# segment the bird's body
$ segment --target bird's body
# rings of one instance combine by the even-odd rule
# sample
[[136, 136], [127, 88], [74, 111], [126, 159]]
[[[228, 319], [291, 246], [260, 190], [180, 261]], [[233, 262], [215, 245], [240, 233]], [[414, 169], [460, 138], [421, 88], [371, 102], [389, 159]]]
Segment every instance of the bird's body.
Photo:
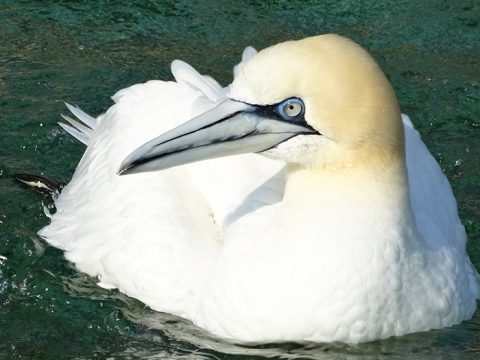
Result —
[[[293, 82], [287, 87], [278, 81], [288, 81], [288, 71], [308, 69], [308, 63], [283, 69], [281, 63], [270, 74], [268, 61], [274, 55], [281, 56], [283, 43], [256, 55], [249, 50], [228, 93], [209, 78], [202, 77], [186, 64], [174, 63], [173, 70], [177, 82], [153, 81], [122, 90], [114, 96], [116, 104], [95, 120], [73, 108], [75, 114], [91, 127], [76, 135], [87, 143], [87, 149], [71, 181], [56, 201], [57, 212], [52, 216], [52, 222], [39, 233], [55, 246], [65, 249], [67, 258], [81, 270], [98, 278], [102, 286], [119, 288], [122, 292], [139, 299], [157, 311], [169, 312], [189, 319], [215, 334], [240, 341], [367, 341], [456, 324], [473, 316], [480, 289], [475, 269], [471, 265], [465, 250], [466, 234], [457, 214], [456, 203], [446, 178], [405, 115], [403, 126], [392, 90], [367, 53], [349, 41], [332, 35], [291, 43], [298, 50], [299, 62], [314, 61], [301, 53], [311, 48], [326, 55], [322, 58], [324, 68], [330, 61], [329, 54], [350, 56], [351, 58], [335, 65], [341, 69], [320, 69], [328, 88], [307, 92], [321, 85], [313, 80]], [[214, 159], [167, 169], [160, 172], [118, 177], [116, 173], [189, 152], [191, 145], [177, 145], [177, 150], [162, 150], [162, 156], [152, 152], [216, 125], [202, 125], [199, 131], [186, 130], [145, 149], [135, 149], [160, 134], [210, 109], [207, 114], [219, 112], [222, 106], [241, 106], [224, 119], [232, 122], [229, 128], [241, 126], [252, 117], [252, 104], [266, 112], [262, 106], [277, 103], [292, 97], [304, 99], [306, 123], [300, 135], [279, 140], [274, 147], [256, 150], [278, 160], [272, 160], [256, 154]], [[332, 87], [345, 77], [355, 85], [340, 87], [340, 97], [350, 97], [363, 80], [368, 86], [354, 98], [361, 98], [358, 103], [338, 101]], [[221, 140], [230, 146], [252, 134], [255, 139], [269, 136], [257, 122], [257, 129], [237, 139], [223, 134]], [[349, 61], [364, 63], [362, 72], [351, 71]], [[284, 131], [300, 131], [298, 123], [289, 120]], [[342, 119], [355, 122], [353, 128], [335, 120], [341, 110]], [[206, 141], [195, 139], [202, 151], [210, 145]], [[286, 80], [271, 74], [286, 74]], [[318, 107], [320, 92], [322, 101], [329, 101]], [[230, 97], [235, 103], [221, 102]], [[272, 95], [265, 83], [275, 90]], [[246, 118], [237, 121], [238, 113]]]

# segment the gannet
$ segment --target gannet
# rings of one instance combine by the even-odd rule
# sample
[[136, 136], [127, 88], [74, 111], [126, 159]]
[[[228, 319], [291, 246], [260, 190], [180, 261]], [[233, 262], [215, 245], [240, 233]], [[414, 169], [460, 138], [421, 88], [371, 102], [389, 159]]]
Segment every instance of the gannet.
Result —
[[312, 341], [358, 343], [458, 324], [473, 315], [480, 292], [479, 278], [466, 253], [466, 237], [449, 183], [407, 116], [401, 115], [394, 91], [378, 65], [362, 47], [344, 37], [329, 34], [278, 44], [258, 52], [247, 47], [230, 86], [224, 89], [212, 78], [200, 75], [186, 63], [174, 61], [171, 68], [176, 82], [153, 81], [123, 89], [113, 96], [114, 105], [96, 119], [69, 105], [70, 110], [82, 123], [65, 116], [64, 128], [88, 146], [71, 180], [55, 200], [57, 212], [51, 216], [51, 223], [39, 232], [51, 244], [65, 250], [65, 256], [80, 270], [98, 278], [101, 287], [116, 288], [157, 310], [178, 315], [218, 336], [240, 342]]

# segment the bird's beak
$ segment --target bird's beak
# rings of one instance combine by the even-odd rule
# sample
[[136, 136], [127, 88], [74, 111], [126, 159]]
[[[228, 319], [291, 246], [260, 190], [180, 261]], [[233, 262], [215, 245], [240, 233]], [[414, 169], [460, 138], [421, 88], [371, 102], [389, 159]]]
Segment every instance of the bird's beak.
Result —
[[255, 106], [228, 99], [217, 106], [137, 148], [122, 162], [119, 173], [121, 175], [160, 170], [201, 160], [239, 154], [265, 151], [294, 136], [301, 134], [312, 134], [317, 132], [304, 122], [291, 122], [283, 120], [270, 111], [271, 106]]

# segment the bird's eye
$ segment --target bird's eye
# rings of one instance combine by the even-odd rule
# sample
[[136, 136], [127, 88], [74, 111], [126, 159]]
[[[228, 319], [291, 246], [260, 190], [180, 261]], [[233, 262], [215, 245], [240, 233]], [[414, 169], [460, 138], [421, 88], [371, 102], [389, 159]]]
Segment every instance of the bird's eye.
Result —
[[277, 106], [277, 111], [280, 116], [285, 120], [294, 120], [298, 119], [304, 115], [304, 104], [302, 100], [297, 98], [291, 98], [284, 101]]

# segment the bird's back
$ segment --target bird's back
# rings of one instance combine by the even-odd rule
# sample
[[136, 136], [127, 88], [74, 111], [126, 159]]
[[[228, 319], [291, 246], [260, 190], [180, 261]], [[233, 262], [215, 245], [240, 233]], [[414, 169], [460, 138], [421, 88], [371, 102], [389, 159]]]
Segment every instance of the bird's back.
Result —
[[418, 232], [431, 254], [445, 253], [451, 256], [452, 260], [462, 268], [457, 270], [465, 276], [465, 280], [456, 285], [464, 285], [466, 293], [475, 294], [476, 298], [480, 298], [480, 283], [478, 273], [470, 262], [466, 250], [467, 239], [465, 229], [458, 216], [457, 203], [447, 178], [421, 139], [419, 134], [413, 126], [408, 116], [402, 115], [405, 130], [406, 148], [406, 157], [408, 173], [410, 200]]

